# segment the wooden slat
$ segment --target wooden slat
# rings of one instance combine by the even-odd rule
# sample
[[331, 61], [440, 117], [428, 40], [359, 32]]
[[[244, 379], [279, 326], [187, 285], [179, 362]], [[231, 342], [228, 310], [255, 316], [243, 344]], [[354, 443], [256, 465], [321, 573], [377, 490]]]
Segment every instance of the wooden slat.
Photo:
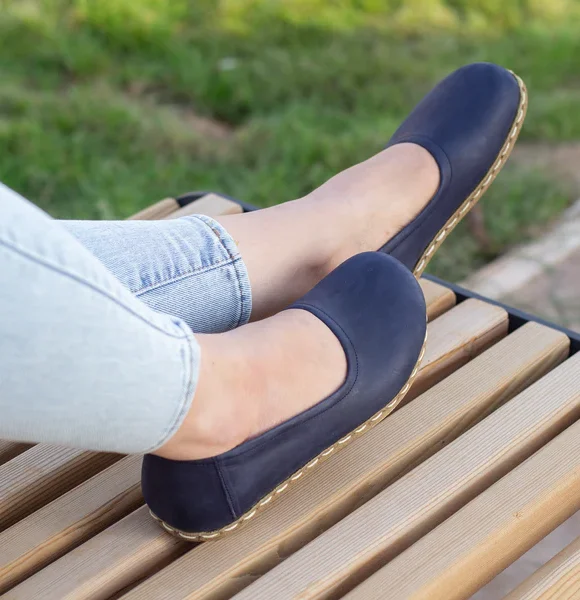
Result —
[[353, 446], [345, 449], [333, 462], [322, 465], [316, 480], [306, 482], [292, 491], [278, 507], [236, 535], [195, 549], [134, 590], [127, 598], [156, 599], [166, 591], [173, 599], [225, 597], [247, 585], [260, 574], [265, 572], [389, 484], [403, 473], [430, 456], [444, 443], [448, 443], [486, 414], [558, 364], [567, 354], [568, 342], [565, 336], [536, 324], [528, 324], [507, 338], [393, 415]]
[[431, 321], [454, 306], [456, 302], [456, 297], [454, 292], [450, 289], [426, 279], [421, 279], [419, 282], [426, 300], [428, 321]]
[[[108, 598], [137, 579], [144, 576], [153, 569], [181, 555], [187, 548], [185, 543], [169, 535], [159, 535], [159, 526], [150, 518], [146, 507], [142, 507], [51, 565], [4, 594], [3, 599], [23, 599], [34, 598], [66, 600]], [[51, 584], [47, 587], [37, 582], [44, 580], [46, 571], [51, 573]], [[70, 556], [75, 569], [62, 569], [62, 565], [71, 564]], [[128, 548], [132, 550], [131, 555], [127, 553]]]
[[222, 197], [216, 194], [210, 193], [165, 216], [164, 219], [172, 219], [195, 214], [203, 214], [211, 217], [215, 217], [223, 215], [238, 214], [243, 212], [242, 207], [237, 203]]
[[505, 600], [572, 600], [580, 597], [580, 538], [577, 538], [505, 597]]
[[0, 466], [18, 455], [32, 447], [32, 444], [23, 443], [17, 442], [6, 441], [0, 440]]
[[0, 467], [0, 532], [52, 500], [73, 488], [80, 483], [119, 459], [120, 455], [91, 452], [40, 444], [22, 453]]
[[[383, 599], [380, 586], [388, 586], [391, 600], [454, 600], [467, 599], [580, 508], [580, 422], [577, 422], [448, 520], [346, 597], [353, 599]], [[577, 378], [573, 384], [578, 388]]]
[[[106, 594], [116, 593], [125, 586], [143, 576], [144, 564], [148, 570], [156, 568], [167, 559], [167, 555], [176, 551], [174, 540], [158, 527], [139, 529], [139, 522], [150, 519], [145, 506], [61, 558], [16, 587], [13, 592], [22, 593], [24, 597], [38, 593], [41, 588], [44, 598], [54, 598], [77, 597], [79, 582], [98, 582], [99, 587], [91, 588], [90, 598], [107, 598]], [[376, 434], [372, 431], [365, 436], [363, 446], [355, 443], [347, 447], [327, 465], [336, 464], [342, 478], [344, 469], [351, 469], [351, 478], [363, 477], [356, 486], [356, 491], [341, 500], [345, 512], [362, 499], [363, 489], [372, 491], [371, 481], [375, 478], [374, 474], [361, 474], [358, 469], [366, 469], [369, 463], [367, 454], [381, 456], [386, 464], [393, 459], [393, 446], [386, 445], [387, 439], [375, 440], [376, 450], [368, 451], [368, 440]], [[551, 343], [541, 347], [551, 357], [546, 362], [554, 361], [565, 352], [563, 344], [564, 335], [558, 333]], [[300, 535], [292, 542], [300, 545], [300, 537], [304, 538], [323, 527], [323, 518], [303, 527]], [[437, 328], [435, 334], [430, 336], [431, 341], [447, 352], [454, 353], [446, 345], [438, 344], [438, 336], [446, 336], [449, 332], [444, 328]], [[313, 486], [324, 478], [323, 474], [326, 467], [322, 464], [318, 476], [311, 478], [310, 486], [306, 486], [303, 493], [315, 494]], [[480, 321], [482, 336], [495, 324], [495, 320], [486, 318]], [[396, 475], [403, 467], [406, 457], [402, 457], [401, 462], [391, 467], [387, 477]], [[469, 328], [465, 338], [454, 337], [456, 345], [461, 346], [464, 340], [470, 340], [474, 328]], [[364, 453], [350, 462], [344, 455], [355, 452], [357, 448]], [[117, 545], [116, 552], [111, 555], [108, 550], [110, 541], [115, 535]], [[324, 509], [329, 514], [324, 518], [333, 519], [340, 518], [339, 511]], [[453, 320], [447, 320], [448, 331], [455, 331], [456, 326]], [[125, 538], [122, 533], [127, 528], [134, 532], [131, 538]], [[431, 368], [430, 375], [432, 380], [436, 379], [436, 368]], [[391, 447], [391, 454], [384, 458], [386, 447]], [[321, 496], [323, 502], [329, 492], [327, 488]], [[87, 561], [88, 555], [95, 556], [95, 562]], [[180, 551], [184, 551], [190, 546], [184, 542]], [[539, 372], [543, 369], [541, 360], [538, 366]], [[388, 418], [381, 426], [387, 424], [393, 416]], [[341, 490], [345, 484], [341, 478]], [[82, 587], [84, 593], [90, 588]], [[63, 573], [72, 574], [63, 578]], [[494, 314], [497, 309], [490, 307]], [[429, 452], [423, 447], [421, 452]], [[102, 582], [107, 579], [106, 587]], [[260, 520], [266, 517], [267, 511]]]
[[406, 403], [450, 374], [506, 335], [508, 328], [508, 315], [504, 309], [475, 299], [469, 299], [448, 311], [430, 324], [428, 335], [434, 339], [429, 341], [422, 366], [422, 377], [416, 382], [411, 391], [404, 400]]
[[143, 502], [140, 486], [141, 456], [130, 456], [121, 460], [14, 525], [0, 534], [0, 594], [104, 529], [138, 508]]
[[180, 207], [179, 203], [174, 198], [166, 198], [142, 210], [129, 218], [129, 220], [154, 220], [163, 219], [179, 209]]
[[[566, 497], [566, 486], [580, 485], [580, 431], [575, 427], [575, 443], [565, 434], [566, 444], [558, 441], [547, 450], [550, 460], [535, 460], [536, 472], [526, 464], [516, 477], [506, 477], [513, 485], [500, 484], [501, 494], [495, 490], [484, 494], [469, 508], [451, 517], [459, 509], [544, 445], [580, 416], [580, 358], [580, 353], [569, 359], [351, 514], [241, 592], [237, 599], [307, 599], [337, 597], [351, 589], [384, 564], [393, 559], [376, 578], [363, 587], [368, 598], [383, 598], [386, 589], [390, 600], [415, 598], [442, 599], [466, 598], [488, 579], [550, 530], [545, 524], [554, 527], [580, 506], [579, 486], [571, 499]], [[524, 500], [529, 491], [551, 494], [559, 488], [560, 493], [551, 500], [562, 503], [549, 515], [550, 502], [539, 512]], [[510, 520], [523, 522], [530, 532], [526, 537]], [[449, 519], [431, 535], [420, 539], [445, 520]], [[500, 536], [499, 515], [507, 537]], [[411, 546], [399, 559], [393, 558]]]

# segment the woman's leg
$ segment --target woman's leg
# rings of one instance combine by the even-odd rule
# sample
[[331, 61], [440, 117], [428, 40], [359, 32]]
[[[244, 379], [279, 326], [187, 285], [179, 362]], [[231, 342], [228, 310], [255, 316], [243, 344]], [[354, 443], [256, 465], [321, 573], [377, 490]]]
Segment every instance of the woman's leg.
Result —
[[[291, 311], [224, 335], [200, 336], [197, 344], [183, 321], [153, 313], [140, 303], [59, 225], [4, 187], [0, 204], [0, 247], [3, 278], [1, 333], [2, 355], [11, 357], [2, 363], [0, 405], [3, 416], [0, 438], [57, 443], [111, 451], [142, 452], [157, 449], [163, 456], [190, 458], [207, 456], [232, 446], [315, 404], [339, 386], [347, 369], [341, 346], [324, 324], [302, 311]], [[437, 184], [437, 171], [428, 153], [413, 145], [400, 145], [342, 173], [304, 199], [253, 214], [221, 219], [249, 259], [242, 261], [230, 236], [212, 220], [191, 219], [176, 244], [173, 227], [135, 273], [134, 252], [150, 252], [141, 235], [151, 224], [137, 224], [132, 238], [126, 223], [68, 226], [76, 234], [91, 227], [101, 255], [108, 249], [112, 270], [129, 282], [135, 274], [138, 296], [159, 310], [177, 313], [180, 306], [194, 306], [195, 319], [208, 329], [227, 329], [243, 323], [250, 313], [248, 273], [254, 289], [253, 319], [261, 319], [302, 295], [335, 266], [357, 252], [378, 247], [413, 217], [430, 198]], [[199, 230], [212, 242], [206, 255], [199, 254]], [[195, 403], [187, 410], [196, 387], [200, 348], [203, 355]], [[186, 258], [174, 272], [176, 257]], [[215, 305], [217, 317], [206, 318]]]
[[[436, 190], [439, 180], [438, 167], [428, 152], [415, 144], [400, 144], [342, 172], [302, 199], [251, 213], [217, 218], [222, 227], [210, 218], [189, 217], [177, 220], [151, 222], [143, 221], [110, 222], [62, 221], [63, 225], [110, 269], [112, 273], [145, 303], [156, 310], [178, 316], [186, 321], [195, 332], [212, 333], [225, 331], [244, 323], [249, 316], [255, 321], [277, 312], [305, 293], [339, 264], [358, 252], [377, 249], [409, 222], [425, 205]], [[237, 288], [239, 301], [227, 306], [221, 293], [223, 288], [232, 289], [224, 297], [229, 301]], [[232, 267], [211, 272], [216, 257]], [[241, 257], [248, 271], [241, 269]]]
[[438, 186], [438, 169], [432, 157], [420, 147], [410, 144], [401, 144], [339, 174], [303, 199], [256, 212], [222, 217], [218, 219], [235, 241], [247, 268], [252, 289], [252, 319], [258, 321], [224, 334], [198, 337], [204, 353], [196, 401], [177, 434], [155, 453], [167, 458], [182, 459], [202, 458], [223, 452], [312, 406], [338, 388], [344, 380], [347, 366], [342, 348], [329, 329], [312, 315], [299, 310], [290, 310], [268, 317], [304, 294], [335, 267], [354, 254], [378, 248], [412, 219], [430, 199]]
[[123, 452], [147, 452], [166, 442], [180, 426], [190, 406], [198, 378], [200, 349], [189, 328], [178, 319], [154, 312], [136, 299], [104, 268], [102, 264], [55, 221], [0, 183], [0, 439], [71, 445], [90, 449]]
[[[308, 312], [293, 310], [228, 333], [195, 337], [182, 320], [155, 312], [139, 301], [85, 248], [52, 219], [12, 191], [0, 185], [0, 439], [52, 443], [115, 452], [147, 452], [156, 450], [165, 456], [191, 458], [215, 454], [323, 399], [342, 382], [346, 366], [342, 348], [330, 330]], [[235, 304], [239, 298], [235, 294], [223, 304]], [[215, 267], [231, 270], [231, 263], [219, 264]], [[295, 369], [302, 373], [300, 379], [291, 375]], [[232, 289], [224, 287], [221, 294], [228, 295]], [[235, 267], [244, 272], [243, 262]]]
[[423, 148], [414, 144], [400, 144], [383, 151], [369, 159], [338, 174], [304, 198], [252, 213], [220, 217], [218, 220], [235, 240], [248, 270], [253, 296], [252, 320], [257, 320], [277, 312], [301, 296], [346, 259], [360, 252], [377, 250], [414, 218], [424, 207], [436, 191], [439, 183], [439, 169], [433, 157]]

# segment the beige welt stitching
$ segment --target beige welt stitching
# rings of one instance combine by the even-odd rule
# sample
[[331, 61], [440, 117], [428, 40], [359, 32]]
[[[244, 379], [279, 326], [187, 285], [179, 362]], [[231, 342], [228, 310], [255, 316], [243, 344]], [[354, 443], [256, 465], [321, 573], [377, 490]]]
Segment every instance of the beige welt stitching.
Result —
[[430, 244], [421, 257], [414, 270], [414, 274], [418, 279], [423, 272], [434, 253], [459, 222], [478, 201], [496, 177], [512, 151], [522, 126], [527, 109], [527, 91], [524, 83], [516, 74], [510, 71], [517, 81], [520, 89], [520, 103], [510, 132], [495, 162], [478, 186], [447, 222]]
[[172, 527], [159, 518], [150, 509], [150, 514], [168, 532], [175, 536], [189, 541], [198, 542], [212, 540], [236, 529], [244, 523], [252, 518], [265, 506], [285, 491], [293, 482], [298, 480], [310, 470], [334, 452], [344, 447], [365, 431], [375, 426], [392, 412], [408, 392], [419, 371], [419, 367], [425, 353], [427, 336], [424, 341], [418, 359], [408, 380], [392, 401], [364, 423], [329, 447], [309, 462], [302, 468], [278, 486], [243, 515], [231, 524], [214, 531], [206, 532], [188, 533]]

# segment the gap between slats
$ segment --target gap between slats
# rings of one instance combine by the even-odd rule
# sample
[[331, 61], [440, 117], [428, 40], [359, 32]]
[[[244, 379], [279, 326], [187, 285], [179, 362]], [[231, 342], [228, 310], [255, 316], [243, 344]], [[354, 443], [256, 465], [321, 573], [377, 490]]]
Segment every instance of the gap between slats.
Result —
[[20, 454], [31, 448], [34, 445], [30, 444], [17, 442], [6, 441], [0, 440], [0, 466], [5, 463], [14, 458]]
[[504, 600], [572, 600], [580, 597], [580, 537], [575, 540], [562, 550], [514, 589]]
[[[347, 596], [348, 600], [383, 600], [379, 590], [388, 585], [390, 600], [466, 600], [474, 593], [523, 554], [580, 508], [580, 422], [576, 422], [437, 528]], [[579, 377], [572, 379], [580, 398]], [[576, 368], [580, 367], [580, 360], [576, 360]], [[563, 595], [552, 596], [561, 600]]]
[[77, 546], [142, 505], [143, 501], [140, 486], [141, 456], [127, 456], [106, 469], [0, 534], [0, 594]]
[[[415, 597], [407, 593], [423, 571], [429, 571], [429, 561], [454, 553], [449, 545], [423, 544], [422, 537], [540, 448], [580, 417], [580, 354], [569, 359], [385, 490], [240, 593], [235, 599], [263, 600], [275, 597], [279, 600], [299, 597], [303, 600], [338, 598], [410, 546], [415, 561], [405, 560], [404, 576], [400, 576], [402, 562], [395, 560], [384, 569], [385, 574], [363, 587], [369, 598], [382, 598], [381, 594], [388, 585], [390, 600]], [[469, 579], [481, 566], [472, 564], [460, 566]], [[445, 587], [446, 595], [420, 595], [419, 598], [460, 598]], [[478, 513], [472, 511], [472, 530], [481, 525]], [[500, 504], [488, 502], [486, 514], [500, 509]], [[493, 562], [491, 547], [489, 556], [481, 556], [479, 560]], [[580, 503], [578, 494], [573, 505]], [[456, 568], [449, 564], [450, 573]], [[578, 454], [573, 459], [578, 463]]]
[[0, 532], [41, 507], [120, 459], [120, 455], [91, 452], [42, 444], [39, 444], [12, 459], [0, 467]]

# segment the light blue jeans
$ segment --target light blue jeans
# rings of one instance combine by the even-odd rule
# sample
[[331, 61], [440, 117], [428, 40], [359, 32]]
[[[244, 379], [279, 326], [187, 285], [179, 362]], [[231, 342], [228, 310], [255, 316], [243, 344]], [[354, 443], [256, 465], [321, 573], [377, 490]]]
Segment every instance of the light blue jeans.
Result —
[[94, 450], [127, 453], [147, 453], [163, 445], [178, 429], [194, 398], [199, 369], [200, 349], [193, 332], [221, 332], [247, 323], [251, 312], [251, 291], [247, 271], [231, 236], [213, 219], [198, 215], [169, 221], [138, 221], [106, 222], [56, 221], [17, 194], [0, 183], [0, 439], [68, 445]]

